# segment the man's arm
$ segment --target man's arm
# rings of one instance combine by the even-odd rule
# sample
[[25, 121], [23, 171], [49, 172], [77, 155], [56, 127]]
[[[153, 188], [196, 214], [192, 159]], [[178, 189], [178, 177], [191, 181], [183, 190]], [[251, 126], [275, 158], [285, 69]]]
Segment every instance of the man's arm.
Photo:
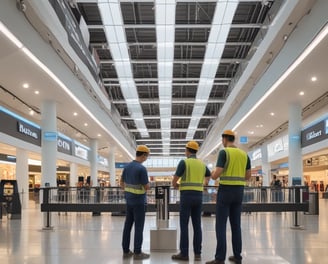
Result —
[[150, 189], [150, 184], [148, 183], [145, 185], [143, 185], [145, 190], [146, 190], [146, 191]]
[[176, 190], [179, 186], [178, 183], [177, 183], [180, 177], [179, 177], [175, 175], [174, 176], [172, 181], [172, 185]]
[[124, 189], [124, 183], [123, 176], [121, 176], [120, 181], [120, 187]]
[[245, 177], [246, 181], [250, 180], [251, 176], [251, 170], [249, 169], [250, 170], [246, 170], [246, 172]]
[[250, 159], [247, 155], [247, 163], [246, 168], [245, 179], [246, 181], [250, 180], [251, 176], [251, 164]]
[[213, 180], [217, 180], [221, 175], [224, 169], [225, 168], [220, 167], [216, 167], [216, 169], [211, 173], [211, 177]]

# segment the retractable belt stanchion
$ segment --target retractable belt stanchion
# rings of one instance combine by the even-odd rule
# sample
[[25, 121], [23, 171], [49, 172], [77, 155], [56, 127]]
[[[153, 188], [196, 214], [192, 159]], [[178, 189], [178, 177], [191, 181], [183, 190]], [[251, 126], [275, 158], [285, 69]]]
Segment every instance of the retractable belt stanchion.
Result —
[[177, 247], [177, 232], [176, 228], [169, 228], [169, 210], [170, 190], [170, 186], [155, 186], [156, 210], [156, 228], [150, 229], [150, 244], [151, 250], [156, 251], [173, 250], [175, 251]]
[[[50, 211], [47, 211], [43, 213], [44, 215], [43, 223], [44, 225], [42, 229], [45, 230], [52, 230], [53, 228], [53, 226], [51, 226], [51, 218], [52, 216]], [[50, 195], [51, 190], [49, 185], [47, 182], [45, 185], [45, 188], [43, 188], [43, 204], [45, 205], [49, 203], [49, 198], [51, 194]]]

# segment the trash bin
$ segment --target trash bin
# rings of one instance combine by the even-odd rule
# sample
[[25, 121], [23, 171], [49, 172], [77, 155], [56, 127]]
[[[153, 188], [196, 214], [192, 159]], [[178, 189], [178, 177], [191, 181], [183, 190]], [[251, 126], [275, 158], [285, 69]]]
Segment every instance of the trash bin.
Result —
[[319, 193], [317, 192], [310, 192], [309, 195], [309, 209], [308, 214], [313, 215], [319, 215]]

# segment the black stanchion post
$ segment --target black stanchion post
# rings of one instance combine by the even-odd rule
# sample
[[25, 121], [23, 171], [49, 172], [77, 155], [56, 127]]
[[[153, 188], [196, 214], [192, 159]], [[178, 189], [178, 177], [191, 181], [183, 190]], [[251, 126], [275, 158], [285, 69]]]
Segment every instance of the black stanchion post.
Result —
[[[301, 200], [300, 198], [301, 196], [301, 187], [299, 186], [294, 186], [294, 203], [296, 204], [300, 204]], [[293, 229], [304, 229], [304, 227], [303, 227], [299, 224], [298, 213], [300, 212], [296, 211], [294, 213], [294, 222], [292, 228]]]
[[[100, 187], [95, 187], [95, 203], [98, 204], [100, 203]], [[92, 216], [100, 216], [101, 214], [101, 212], [94, 212], [96, 211], [92, 212]]]
[[[46, 230], [51, 230], [54, 228], [51, 225], [51, 213], [48, 209], [44, 214], [44, 225], [43, 229]], [[45, 188], [43, 188], [43, 205], [45, 205], [45, 206], [49, 204], [50, 192], [51, 192], [50, 185], [49, 183], [45, 183]]]

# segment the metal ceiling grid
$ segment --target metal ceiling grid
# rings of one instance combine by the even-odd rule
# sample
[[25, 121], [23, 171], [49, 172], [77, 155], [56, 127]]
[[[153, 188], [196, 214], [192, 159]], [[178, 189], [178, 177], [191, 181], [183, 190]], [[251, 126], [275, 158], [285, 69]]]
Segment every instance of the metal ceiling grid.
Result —
[[[162, 140], [160, 112], [160, 101], [158, 87], [158, 73], [155, 2], [134, 2], [119, 2], [122, 15], [124, 31], [131, 63], [131, 67], [140, 105], [142, 110], [146, 127], [149, 133], [149, 138], [142, 138], [135, 121], [131, 116], [123, 95], [102, 24], [100, 13], [96, 3], [79, 3], [80, 10], [90, 30], [91, 47], [95, 48], [100, 60], [100, 74], [110, 98], [121, 116], [122, 123], [127, 126], [137, 140], [137, 144], [149, 144], [152, 154], [162, 155], [163, 142]], [[203, 87], [198, 86], [211, 28], [217, 4], [214, 0], [209, 2], [195, 1], [184, 2], [176, 1], [175, 16], [173, 76], [172, 83], [171, 121], [170, 144], [172, 148], [170, 154], [178, 153], [180, 156], [183, 151], [188, 129], [195, 104], [196, 93]], [[201, 142], [218, 115], [223, 104], [229, 93], [229, 86], [241, 63], [248, 59], [252, 45], [274, 1], [259, 1], [248, 2], [242, 1], [237, 6], [218, 66], [208, 100], [205, 105], [203, 116], [200, 119], [193, 138]], [[174, 148], [177, 139], [182, 146]]]

